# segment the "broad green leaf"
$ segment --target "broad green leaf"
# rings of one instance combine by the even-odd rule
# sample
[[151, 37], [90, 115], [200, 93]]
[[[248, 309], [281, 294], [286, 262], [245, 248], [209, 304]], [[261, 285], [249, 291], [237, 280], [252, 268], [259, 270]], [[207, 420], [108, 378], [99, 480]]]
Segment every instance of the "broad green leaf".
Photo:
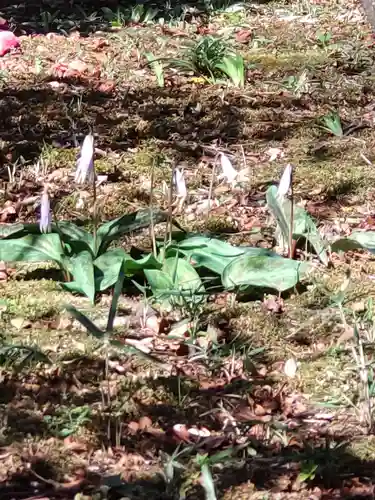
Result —
[[375, 253], [375, 231], [354, 231], [350, 236], [346, 238], [342, 238], [337, 240], [331, 244], [331, 249], [333, 252], [354, 250], [363, 248], [371, 252], [371, 253]]
[[341, 238], [335, 241], [331, 244], [331, 251], [334, 252], [345, 252], [359, 249], [364, 248], [360, 245], [358, 241], [353, 240], [348, 237], [349, 238]]
[[[297, 240], [302, 237], [306, 239], [314, 249], [319, 258], [324, 265], [328, 266], [329, 262], [329, 257], [326, 249], [327, 245], [320, 235], [317, 227], [310, 215], [301, 207], [294, 205], [293, 238]], [[291, 204], [290, 200], [286, 199], [283, 201], [284, 212], [289, 219], [290, 216]]]
[[162, 264], [158, 260], [153, 254], [149, 254], [144, 257], [140, 259], [134, 259], [126, 253], [126, 258], [125, 265], [126, 273], [127, 275], [134, 274], [134, 272], [143, 270], [148, 269], [162, 269]]
[[152, 212], [148, 209], [143, 209], [133, 213], [124, 215], [114, 220], [107, 222], [100, 226], [97, 232], [97, 244], [98, 250], [97, 255], [101, 254], [107, 249], [110, 242], [128, 233], [150, 226], [152, 219], [155, 224], [166, 221], [168, 216], [165, 212], [158, 210], [153, 210]]
[[52, 364], [52, 362], [48, 356], [35, 347], [21, 344], [0, 344], [0, 363], [8, 366], [17, 367], [17, 369], [22, 369], [27, 365], [33, 363], [39, 363]]
[[356, 241], [361, 247], [366, 249], [372, 252], [375, 252], [375, 232], [373, 231], [354, 231], [349, 237], [349, 239]]
[[326, 249], [326, 245], [319, 233], [306, 233], [308, 234], [304, 235], [307, 240], [311, 245], [314, 249], [317, 255], [321, 261], [325, 266], [328, 266], [330, 260]]
[[72, 293], [75, 293], [79, 294], [84, 295], [84, 293], [82, 289], [80, 287], [77, 282], [73, 281], [69, 281], [71, 282], [61, 282], [60, 285], [62, 288]]
[[95, 281], [97, 291], [103, 291], [112, 286], [117, 280], [120, 272], [121, 266], [125, 259], [127, 255], [123, 249], [119, 248], [113, 249], [107, 251], [95, 260], [94, 263]]
[[229, 77], [232, 81], [234, 85], [243, 88], [245, 84], [245, 66], [243, 57], [239, 53], [234, 55], [229, 55], [222, 58], [222, 62], [217, 64], [216, 67]]
[[170, 300], [171, 304], [178, 304], [183, 305], [187, 303], [199, 304], [206, 300], [205, 289], [199, 275], [192, 265], [184, 259], [175, 257], [165, 259], [163, 266], [163, 270], [169, 275], [173, 283], [174, 289], [170, 295]]
[[[61, 221], [60, 223], [51, 223], [51, 233], [58, 233], [64, 243], [68, 243], [75, 242], [80, 244], [82, 249], [87, 249], [94, 250], [93, 240], [93, 236], [84, 229], [69, 221]], [[23, 224], [0, 224], [0, 239], [11, 239], [18, 238], [29, 235], [41, 235], [40, 231], [39, 224], [31, 223], [27, 223]]]
[[192, 265], [185, 260], [180, 258], [175, 258], [173, 257], [165, 259], [163, 266], [163, 270], [170, 276], [175, 287], [176, 287], [180, 290], [186, 291], [187, 290], [193, 294], [197, 292], [202, 292], [204, 289], [202, 282], [197, 272]]
[[187, 259], [190, 264], [196, 268], [203, 267], [210, 270], [216, 274], [221, 275], [224, 269], [229, 262], [238, 257], [221, 257], [217, 255], [209, 253], [202, 249], [193, 251], [187, 255]]
[[29, 224], [15, 223], [17, 224], [0, 224], [0, 239], [10, 238], [14, 238], [24, 236], [30, 233], [36, 234], [40, 234], [39, 225], [35, 224], [31, 225], [35, 228], [34, 232], [33, 230], [28, 231], [24, 228]]
[[60, 234], [62, 240], [66, 243], [70, 244], [74, 249], [74, 243], [78, 243], [82, 248], [90, 251], [95, 256], [94, 239], [92, 235], [88, 232], [82, 228], [78, 226], [72, 222], [67, 221], [63, 221], [58, 223], [53, 223], [51, 227], [52, 232]]
[[103, 291], [113, 285], [117, 281], [119, 274], [122, 262], [125, 262], [125, 275], [131, 275], [140, 270], [149, 269], [161, 268], [161, 264], [152, 253], [141, 259], [134, 259], [121, 248], [115, 248], [107, 251], [94, 261], [95, 271], [95, 277], [97, 290]]
[[258, 256], [248, 256], [244, 255], [231, 262], [224, 270], [222, 276], [222, 282], [225, 288], [230, 289], [240, 287], [243, 291], [247, 287], [253, 287], [268, 288], [276, 290], [280, 292], [287, 290], [295, 286], [306, 274], [310, 267], [308, 263], [293, 260], [280, 257]]
[[153, 292], [170, 290], [174, 290], [174, 284], [170, 275], [165, 272], [161, 270], [148, 269], [144, 271], [147, 280]]
[[62, 265], [63, 257], [63, 250], [59, 236], [56, 234], [48, 233], [46, 234], [31, 234], [20, 238], [4, 239], [0, 239], [0, 260], [7, 262], [17, 261], [34, 262], [54, 261]]
[[203, 267], [210, 270], [216, 274], [221, 275], [225, 267], [233, 260], [242, 255], [267, 255], [271, 256], [275, 254], [271, 251], [266, 249], [253, 247], [238, 247], [238, 250], [243, 250], [236, 255], [229, 256], [224, 256], [210, 251], [210, 247], [200, 249], [194, 250], [186, 254], [187, 261], [196, 268]]
[[70, 269], [75, 281], [84, 294], [90, 299], [93, 304], [95, 297], [94, 265], [91, 252], [87, 250], [81, 252], [75, 257], [71, 259]]
[[145, 270], [145, 275], [152, 290], [155, 299], [160, 302], [163, 309], [170, 310], [177, 304], [182, 305], [187, 302], [192, 302], [196, 303], [205, 300], [203, 285], [199, 276], [193, 267], [185, 260], [179, 258], [173, 257], [165, 260], [162, 270]]
[[244, 252], [244, 248], [240, 247], [236, 247], [228, 243], [218, 239], [204, 236], [193, 236], [189, 237], [175, 245], [170, 246], [184, 251], [204, 248], [208, 252], [216, 254], [225, 257], [232, 257], [240, 255]]

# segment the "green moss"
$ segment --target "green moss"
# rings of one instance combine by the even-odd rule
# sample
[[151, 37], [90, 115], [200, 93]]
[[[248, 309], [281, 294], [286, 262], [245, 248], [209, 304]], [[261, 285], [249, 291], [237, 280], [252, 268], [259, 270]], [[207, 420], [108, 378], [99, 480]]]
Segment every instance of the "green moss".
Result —
[[53, 146], [48, 144], [44, 144], [41, 154], [42, 161], [44, 162], [47, 167], [49, 172], [55, 171], [60, 168], [67, 168], [71, 167], [73, 173], [75, 169], [75, 164], [77, 156], [78, 150], [74, 149], [61, 148], [57, 148]]
[[60, 309], [64, 294], [60, 291], [58, 283], [52, 280], [42, 279], [41, 280], [19, 281], [13, 280], [0, 284], [1, 296], [6, 305], [6, 314], [10, 317], [19, 316], [32, 321], [43, 318], [49, 318], [55, 315]]
[[292, 71], [298, 71], [305, 68], [310, 69], [314, 67], [328, 62], [329, 58], [327, 54], [323, 51], [318, 51], [314, 49], [302, 51], [298, 50], [294, 51], [290, 50], [286, 51], [273, 51], [262, 49], [250, 51], [245, 56], [246, 60], [250, 63], [259, 65], [265, 71], [273, 70]]

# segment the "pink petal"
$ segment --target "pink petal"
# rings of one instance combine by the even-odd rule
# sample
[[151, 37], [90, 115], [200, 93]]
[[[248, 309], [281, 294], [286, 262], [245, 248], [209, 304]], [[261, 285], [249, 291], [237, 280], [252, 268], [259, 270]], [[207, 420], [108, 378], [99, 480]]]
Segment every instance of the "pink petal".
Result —
[[12, 49], [18, 47], [20, 44], [19, 40], [12, 32], [8, 31], [0, 31], [0, 56], [4, 56], [7, 53]]

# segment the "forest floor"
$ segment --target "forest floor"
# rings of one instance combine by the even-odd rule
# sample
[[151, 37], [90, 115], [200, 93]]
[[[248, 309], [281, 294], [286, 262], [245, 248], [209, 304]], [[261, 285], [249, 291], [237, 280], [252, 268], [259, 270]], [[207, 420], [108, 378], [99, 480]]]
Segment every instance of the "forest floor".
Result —
[[[176, 218], [181, 226], [193, 233], [209, 232], [234, 244], [271, 247], [275, 225], [266, 208], [266, 187], [278, 181], [287, 163], [294, 165], [294, 197], [317, 221], [322, 235], [328, 239], [347, 235], [356, 229], [375, 229], [375, 167], [375, 51], [370, 31], [357, 6], [345, 1], [240, 4], [169, 10], [144, 23], [147, 13], [112, 9], [113, 16], [100, 8], [73, 7], [55, 1], [55, 10], [31, 1], [25, 7], [0, 6], [0, 14], [20, 38], [20, 49], [0, 58], [0, 219], [3, 224], [37, 220], [36, 200], [47, 181], [55, 213], [62, 219], [86, 219], [92, 212], [92, 192], [75, 187], [73, 180], [78, 145], [91, 130], [96, 137], [96, 169], [102, 180], [96, 191], [103, 221], [149, 205], [152, 174], [157, 205], [166, 209], [163, 182], [169, 185], [172, 165], [184, 166], [189, 198]], [[212, 297], [201, 318], [207, 331], [202, 356], [190, 359], [185, 336], [170, 336], [180, 315], [164, 316], [165, 329], [161, 330], [159, 313], [145, 326], [139, 311], [144, 299], [131, 285], [121, 298], [115, 333], [140, 338], [163, 363], [157, 366], [140, 358], [110, 353], [108, 374], [105, 369], [105, 355], [63, 308], [69, 302], [103, 325], [110, 305], [110, 293], [104, 293], [92, 307], [87, 299], [64, 292], [55, 279], [58, 270], [48, 265], [19, 263], [0, 268], [0, 323], [5, 341], [36, 346], [52, 361], [24, 366], [5, 364], [0, 371], [0, 499], [193, 499], [206, 498], [201, 475], [203, 462], [209, 466], [219, 500], [375, 498], [373, 408], [375, 359], [374, 296], [375, 260], [365, 251], [333, 255], [331, 267], [318, 266], [308, 285], [291, 293], [242, 300], [227, 292]], [[144, 53], [166, 60], [183, 58], [188, 44], [210, 35], [220, 36], [227, 46], [243, 56], [247, 66], [244, 89], [166, 68], [162, 87]], [[217, 150], [224, 151], [236, 169], [246, 173], [246, 181], [232, 189], [213, 179], [213, 206], [208, 216], [199, 209], [199, 201], [210, 189]], [[124, 247], [152, 247], [148, 231], [133, 234], [122, 242]], [[340, 117], [343, 133], [334, 135], [322, 127], [321, 119], [330, 112]], [[359, 364], [354, 322], [365, 345], [365, 380]], [[340, 306], [335, 299], [341, 288], [346, 296]]]

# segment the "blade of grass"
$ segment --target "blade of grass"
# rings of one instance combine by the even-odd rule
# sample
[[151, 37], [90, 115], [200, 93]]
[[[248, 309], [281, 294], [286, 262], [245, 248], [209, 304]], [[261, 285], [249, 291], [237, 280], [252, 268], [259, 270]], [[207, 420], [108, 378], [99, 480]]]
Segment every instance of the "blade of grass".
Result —
[[66, 310], [78, 321], [86, 328], [88, 332], [92, 334], [95, 338], [102, 340], [104, 336], [105, 335], [103, 331], [98, 328], [89, 318], [79, 311], [73, 306], [71, 305], [67, 305]]
[[116, 315], [118, 303], [119, 298], [121, 294], [123, 288], [123, 284], [125, 276], [125, 262], [123, 261], [122, 265], [121, 265], [118, 278], [113, 291], [113, 295], [109, 312], [107, 326], [106, 331], [107, 333], [112, 332], [113, 328], [114, 320]]

